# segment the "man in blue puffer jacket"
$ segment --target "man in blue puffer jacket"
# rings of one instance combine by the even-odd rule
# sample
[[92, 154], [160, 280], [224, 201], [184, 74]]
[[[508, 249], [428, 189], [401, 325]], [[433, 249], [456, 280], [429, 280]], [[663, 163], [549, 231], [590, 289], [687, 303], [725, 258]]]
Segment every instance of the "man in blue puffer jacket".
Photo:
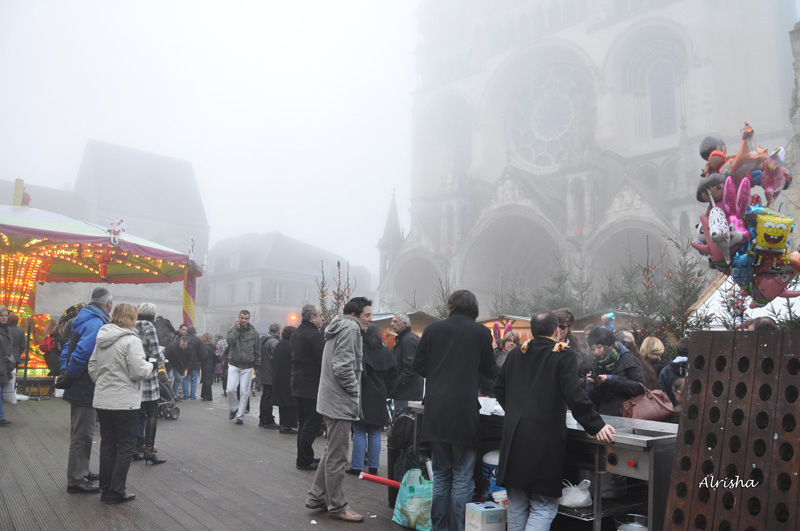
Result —
[[112, 292], [103, 286], [93, 289], [91, 303], [79, 312], [72, 323], [70, 334], [70, 340], [66, 342], [60, 357], [60, 367], [71, 383], [64, 393], [63, 399], [71, 404], [70, 445], [68, 463], [68, 480], [67, 493], [100, 493], [100, 487], [90, 481], [100, 477], [89, 472], [89, 463], [96, 422], [96, 412], [93, 406], [95, 384], [89, 376], [87, 370], [88, 362], [94, 350], [98, 331], [107, 322], [112, 305]]

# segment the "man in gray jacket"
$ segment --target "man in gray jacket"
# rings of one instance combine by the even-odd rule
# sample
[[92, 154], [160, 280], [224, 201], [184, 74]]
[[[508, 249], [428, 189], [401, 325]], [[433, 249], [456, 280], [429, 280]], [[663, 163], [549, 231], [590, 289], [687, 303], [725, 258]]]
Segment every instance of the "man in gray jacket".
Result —
[[[228, 331], [226, 339], [229, 347], [227, 388], [230, 408], [229, 419], [236, 419], [236, 425], [242, 425], [249, 395], [254, 371], [258, 371], [261, 360], [261, 343], [260, 336], [255, 328], [249, 324], [250, 314], [249, 310], [241, 310], [234, 326]], [[240, 390], [240, 397], [237, 401], [235, 390], [239, 386]]]
[[342, 488], [347, 462], [352, 422], [360, 420], [361, 414], [361, 374], [363, 354], [362, 333], [372, 320], [371, 307], [372, 301], [363, 297], [355, 297], [346, 304], [341, 315], [334, 318], [326, 329], [317, 404], [317, 410], [322, 416], [327, 426], [327, 445], [320, 460], [311, 489], [306, 500], [306, 507], [310, 509], [327, 509], [331, 517], [347, 521], [358, 522], [363, 521], [363, 516], [352, 510], [347, 503]]

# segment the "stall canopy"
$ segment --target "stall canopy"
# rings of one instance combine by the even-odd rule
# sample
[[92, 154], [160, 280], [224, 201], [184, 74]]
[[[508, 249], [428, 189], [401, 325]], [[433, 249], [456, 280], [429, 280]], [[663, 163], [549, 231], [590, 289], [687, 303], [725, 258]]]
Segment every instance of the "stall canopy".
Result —
[[[125, 232], [121, 222], [106, 228], [87, 222], [77, 220], [55, 213], [22, 206], [0, 206], [0, 303], [23, 315], [32, 316], [36, 283], [53, 282], [130, 283], [168, 283], [182, 281], [193, 290], [195, 277], [201, 276], [201, 270], [191, 254], [184, 254]], [[194, 293], [184, 302], [184, 310], [189, 305], [193, 311]]]

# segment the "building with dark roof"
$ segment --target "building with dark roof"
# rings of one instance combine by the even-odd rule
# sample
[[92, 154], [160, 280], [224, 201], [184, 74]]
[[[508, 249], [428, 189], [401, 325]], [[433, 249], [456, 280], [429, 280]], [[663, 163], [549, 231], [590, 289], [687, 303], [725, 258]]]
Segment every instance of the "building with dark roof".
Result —
[[95, 140], [88, 140], [73, 192], [83, 203], [86, 214], [80, 218], [102, 225], [121, 219], [132, 233], [185, 253], [191, 238], [195, 238], [195, 253], [201, 263], [208, 250], [209, 226], [199, 188], [190, 162]]
[[[190, 162], [95, 140], [88, 140], [74, 188], [65, 190], [43, 187], [26, 183], [25, 188], [31, 196], [31, 207], [54, 212], [107, 227], [111, 221], [124, 220], [127, 232], [185, 253], [189, 250], [190, 240], [195, 240], [195, 254], [197, 262], [202, 264], [208, 248], [209, 230], [201, 195]], [[158, 313], [178, 322], [182, 321], [183, 285], [179, 282], [174, 284], [144, 285], [115, 285], [111, 287], [115, 299], [136, 305], [146, 301], [157, 305]], [[91, 292], [91, 284], [45, 284], [37, 288], [36, 309], [58, 317], [66, 307], [81, 301], [86, 302]], [[195, 323], [200, 330], [204, 329], [204, 282], [202, 277], [197, 280], [197, 290]], [[10, 202], [14, 187], [14, 181], [0, 181], [0, 194]]]
[[[243, 235], [218, 241], [209, 252], [207, 274], [203, 277], [208, 289], [208, 306], [206, 330], [213, 333], [223, 332], [232, 326], [240, 310], [245, 309], [251, 312], [251, 321], [261, 333], [265, 333], [270, 323], [276, 322], [282, 325], [299, 324], [299, 312], [303, 304], [319, 304], [319, 291], [316, 280], [321, 279], [323, 268], [330, 292], [335, 286], [337, 275], [337, 262], [341, 264], [342, 283], [347, 279], [347, 261], [341, 256], [274, 231], [268, 233]], [[350, 266], [349, 275], [353, 295], [373, 297], [369, 270], [362, 266]]]

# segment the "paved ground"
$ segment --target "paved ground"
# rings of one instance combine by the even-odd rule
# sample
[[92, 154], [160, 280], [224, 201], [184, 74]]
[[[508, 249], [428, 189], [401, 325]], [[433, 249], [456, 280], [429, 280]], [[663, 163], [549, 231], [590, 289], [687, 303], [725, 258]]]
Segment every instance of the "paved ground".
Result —
[[[66, 469], [69, 440], [69, 404], [60, 399], [21, 402], [17, 405], [4, 404], [6, 418], [12, 421], [12, 426], [0, 428], [0, 530], [190, 530], [357, 529], [405, 529], [391, 521], [392, 511], [388, 504], [386, 487], [358, 479], [350, 475], [345, 475], [345, 491], [352, 507], [366, 517], [363, 525], [332, 520], [324, 511], [310, 511], [304, 508], [305, 496], [315, 473], [295, 469], [296, 437], [258, 427], [258, 397], [251, 398], [253, 409], [241, 427], [228, 420], [227, 398], [223, 397], [220, 384], [214, 384], [214, 402], [192, 401], [180, 403], [181, 415], [177, 421], [159, 419], [157, 442], [160, 456], [168, 462], [157, 466], [133, 462], [128, 478], [128, 491], [136, 494], [136, 501], [111, 507], [101, 503], [98, 495], [66, 494]], [[560, 531], [588, 531], [592, 524], [559, 516], [551, 528]], [[100, 439], [97, 433], [91, 463], [92, 471], [97, 471]], [[385, 438], [379, 474], [386, 477]], [[314, 444], [317, 456], [321, 454], [327, 440], [320, 438]], [[614, 529], [610, 521], [604, 521], [603, 531]]]
[[[305, 495], [313, 480], [313, 473], [295, 469], [296, 437], [257, 427], [257, 397], [252, 400], [253, 408], [241, 427], [228, 420], [227, 398], [222, 397], [220, 384], [214, 384], [214, 402], [193, 401], [180, 403], [181, 415], [177, 421], [159, 420], [157, 440], [159, 456], [168, 460], [164, 465], [146, 466], [141, 462], [133, 462], [128, 479], [128, 490], [138, 497], [132, 502], [114, 506], [101, 505], [98, 495], [66, 494], [66, 472], [69, 431], [69, 404], [60, 399], [22, 402], [15, 406], [5, 404], [6, 417], [14, 424], [0, 429], [0, 530], [67, 530], [298, 529], [403, 529], [390, 521], [392, 513], [387, 501], [387, 488], [349, 475], [345, 479], [345, 491], [353, 508], [365, 516], [365, 525], [333, 521], [324, 511], [310, 511], [304, 508]], [[97, 433], [91, 463], [92, 470], [97, 472], [100, 439]], [[327, 441], [320, 437], [314, 444], [318, 457]], [[381, 459], [380, 474], [385, 476], [385, 449]]]

